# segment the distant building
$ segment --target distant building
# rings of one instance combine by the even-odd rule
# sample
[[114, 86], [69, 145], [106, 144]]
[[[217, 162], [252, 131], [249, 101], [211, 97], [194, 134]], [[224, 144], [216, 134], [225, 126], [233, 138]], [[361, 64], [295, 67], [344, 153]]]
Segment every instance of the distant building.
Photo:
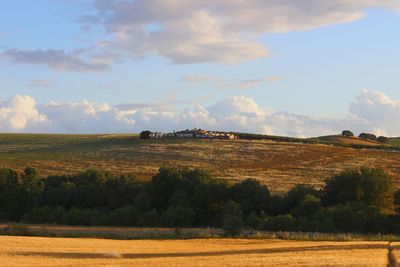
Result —
[[167, 137], [186, 138], [191, 138], [210, 139], [215, 139], [232, 140], [237, 138], [236, 135], [229, 133], [212, 131], [208, 131], [200, 129], [188, 129], [181, 131], [166, 134]]
[[162, 132], [151, 132], [150, 134], [150, 138], [153, 139], [157, 139], [164, 138], [166, 134]]
[[182, 138], [191, 138], [196, 137], [197, 129], [192, 129], [194, 130], [185, 129], [187, 130], [175, 132], [175, 137]]

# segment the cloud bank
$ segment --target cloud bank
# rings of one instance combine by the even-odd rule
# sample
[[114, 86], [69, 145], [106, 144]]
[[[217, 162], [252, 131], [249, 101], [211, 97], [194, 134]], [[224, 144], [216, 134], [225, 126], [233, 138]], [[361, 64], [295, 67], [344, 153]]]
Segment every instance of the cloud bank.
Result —
[[[105, 71], [115, 63], [125, 59], [136, 60], [155, 55], [165, 58], [174, 64], [212, 63], [235, 64], [250, 60], [254, 60], [269, 56], [270, 52], [261, 38], [267, 34], [279, 34], [300, 31], [305, 31], [337, 24], [350, 23], [364, 17], [366, 8], [383, 8], [400, 11], [400, 2], [396, 0], [304, 0], [300, 1], [294, 0], [192, 0], [188, 1], [166, 0], [92, 0], [87, 3], [89, 7], [86, 14], [79, 18], [82, 31], [79, 35], [88, 36], [93, 32], [97, 37], [85, 44], [85, 48], [68, 51], [60, 49], [9, 49], [0, 53], [0, 58], [18, 64], [42, 65], [52, 69], [84, 72]], [[70, 5], [83, 5], [78, 1], [70, 1]]]
[[351, 129], [357, 132], [365, 131], [392, 136], [400, 136], [400, 125], [396, 123], [400, 118], [400, 100], [393, 100], [387, 97], [384, 93], [376, 91], [363, 91], [349, 107], [348, 115], [342, 118], [321, 118], [296, 114], [280, 111], [272, 111], [266, 107], [262, 107], [252, 98], [241, 96], [231, 96], [208, 107], [200, 106], [194, 106], [180, 109], [170, 104], [161, 103], [157, 104], [128, 104], [112, 106], [108, 104], [85, 101], [63, 103], [51, 102], [39, 105], [32, 97], [18, 95], [8, 100], [0, 101], [0, 132], [77, 133], [128, 133], [137, 132], [147, 129], [155, 131], [169, 131], [196, 127], [216, 130], [248, 132], [291, 136], [308, 137], [338, 133], [344, 129]]
[[80, 19], [84, 29], [98, 27], [106, 31], [107, 37], [101, 43], [101, 53], [123, 58], [139, 59], [152, 54], [158, 55], [168, 59], [173, 63], [184, 64], [208, 62], [217, 63], [239, 63], [243, 61], [256, 59], [268, 56], [269, 52], [265, 44], [260, 41], [260, 37], [269, 33], [283, 33], [308, 30], [343, 23], [349, 23], [364, 17], [364, 11], [369, 8], [377, 8], [400, 9], [400, 4], [398, 0], [331, 0], [327, 1], [315, 0], [245, 0], [231, 0], [227, 1], [203, 0], [180, 1], [172, 0], [94, 0], [92, 13]]

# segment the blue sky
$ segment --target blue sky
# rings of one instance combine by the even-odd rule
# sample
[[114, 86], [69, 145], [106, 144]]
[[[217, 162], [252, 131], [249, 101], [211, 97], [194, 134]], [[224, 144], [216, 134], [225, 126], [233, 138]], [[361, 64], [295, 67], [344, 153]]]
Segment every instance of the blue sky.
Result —
[[[145, 128], [159, 129], [192, 126], [188, 118], [173, 118], [170, 124], [159, 123], [164, 113], [171, 113], [168, 118], [180, 111], [196, 113], [196, 109], [214, 110], [214, 105], [229, 109], [229, 118], [218, 118], [214, 113], [207, 120], [197, 113], [192, 119], [197, 126], [216, 128], [220, 125], [226, 129], [302, 136], [313, 135], [305, 128], [315, 127], [316, 134], [324, 134], [347, 126], [389, 135], [400, 135], [400, 130], [377, 124], [372, 118], [375, 110], [366, 111], [370, 106], [364, 104], [372, 101], [376, 109], [387, 102], [391, 111], [399, 105], [400, 63], [400, 15], [397, 1], [356, 0], [349, 4], [334, 0], [328, 4], [313, 0], [301, 1], [284, 0], [280, 2], [252, 0], [245, 4], [240, 1], [222, 1], [217, 5], [210, 1], [193, 0], [177, 7], [172, 0], [69, 1], [41, 0], [34, 1], [4, 0], [0, 12], [0, 101], [0, 109], [16, 109], [15, 96], [29, 97], [32, 109], [24, 113], [37, 113], [42, 123], [30, 125], [30, 121], [38, 120], [15, 112], [4, 113], [2, 131], [75, 132], [139, 131]], [[53, 126], [65, 124], [66, 116], [59, 110], [69, 110], [77, 106], [85, 110], [104, 103], [109, 106], [107, 117], [114, 117], [110, 127], [85, 128], [81, 127], [58, 128]], [[105, 111], [94, 108], [95, 114], [89, 118], [74, 117], [67, 119], [78, 124], [88, 120], [101, 125]], [[262, 127], [255, 127], [250, 120], [261, 117]], [[15, 116], [24, 118], [21, 123], [10, 123]], [[284, 122], [277, 120], [280, 114], [286, 114]], [[218, 123], [215, 121], [238, 121], [242, 123]], [[351, 103], [360, 107], [354, 111], [351, 107]], [[155, 118], [146, 114], [160, 113]], [[291, 123], [297, 124], [293, 132]]]

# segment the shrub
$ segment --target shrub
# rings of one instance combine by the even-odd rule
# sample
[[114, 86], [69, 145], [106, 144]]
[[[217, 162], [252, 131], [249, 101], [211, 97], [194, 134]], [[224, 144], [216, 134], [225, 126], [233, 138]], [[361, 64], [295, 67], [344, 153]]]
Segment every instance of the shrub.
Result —
[[345, 130], [342, 132], [342, 136], [347, 137], [353, 137], [354, 136], [353, 132], [352, 132], [349, 130]]
[[195, 214], [192, 208], [177, 206], [179, 207], [171, 207], [164, 212], [162, 216], [163, 225], [165, 226], [172, 227], [190, 227], [194, 223], [195, 215]]
[[377, 139], [377, 141], [384, 144], [388, 144], [389, 142], [389, 138], [384, 136], [379, 136]]
[[286, 214], [287, 212], [287, 208], [284, 200], [285, 198], [285, 196], [280, 194], [278, 195], [274, 195], [270, 196], [267, 206], [267, 213], [272, 216], [282, 214]]
[[140, 134], [140, 139], [150, 139], [151, 131], [145, 130], [147, 131], [142, 131]]
[[283, 202], [285, 206], [285, 213], [291, 212], [292, 211], [297, 208], [307, 195], [313, 196], [316, 198], [320, 198], [320, 192], [310, 186], [300, 184], [296, 186], [286, 193], [284, 197]]
[[400, 190], [393, 195], [391, 178], [381, 169], [364, 168], [345, 171], [327, 180], [322, 191], [303, 185], [298, 185], [284, 195], [270, 196], [268, 189], [255, 180], [248, 179], [231, 186], [225, 181], [214, 179], [205, 171], [174, 168], [161, 168], [158, 174], [149, 182], [139, 183], [131, 176], [114, 176], [110, 173], [91, 170], [76, 175], [51, 176], [46, 179], [38, 178], [37, 173], [31, 168], [27, 168], [22, 174], [8, 169], [0, 169], [0, 220], [6, 222], [11, 221], [33, 223], [54, 223], [71, 225], [134, 226], [154, 227], [158, 226], [179, 227], [222, 227], [228, 235], [239, 235], [244, 227], [274, 231], [364, 232], [369, 233], [386, 232], [397, 233], [400, 225], [400, 216], [390, 215], [392, 205], [396, 206], [396, 212], [400, 215]]
[[138, 222], [139, 227], [140, 226], [146, 227], [152, 227], [159, 226], [160, 224], [159, 219], [159, 215], [156, 209], [154, 209], [143, 213]]
[[244, 215], [249, 215], [252, 211], [259, 212], [266, 209], [268, 199], [270, 194], [269, 190], [258, 181], [253, 179], [247, 179], [243, 181], [236, 184], [232, 186], [231, 190], [231, 196], [234, 201], [240, 205], [240, 208]]
[[235, 203], [234, 201], [230, 200], [225, 204], [223, 212], [223, 228], [225, 232], [229, 235], [239, 235], [244, 227], [244, 223], [242, 217], [242, 215], [239, 204]]
[[369, 140], [374, 140], [374, 142], [377, 138], [376, 135], [369, 133], [361, 133], [359, 136], [359, 138]]
[[38, 207], [34, 208], [31, 212], [25, 215], [22, 220], [26, 222], [35, 223], [39, 223], [37, 224], [44, 223], [54, 223], [55, 221], [52, 215], [53, 215], [53, 209], [47, 206], [43, 206], [45, 207]]
[[134, 207], [130, 205], [128, 205], [117, 209], [110, 213], [109, 212], [108, 218], [109, 222], [108, 225], [117, 226], [135, 226], [138, 222], [139, 218], [139, 214], [138, 210]]
[[390, 176], [381, 169], [371, 168], [361, 168], [357, 170], [351, 170], [345, 171], [327, 180], [323, 190], [324, 193], [323, 198], [323, 203], [328, 206], [330, 206], [355, 202], [367, 206], [373, 206], [382, 210], [389, 209], [393, 206], [393, 200], [392, 196], [393, 190], [393, 185]]
[[254, 212], [251, 213], [251, 214], [247, 216], [245, 222], [246, 220], [246, 226], [250, 227], [252, 229], [258, 229], [260, 226], [261, 222], [261, 218]]
[[287, 214], [285, 215], [279, 215], [275, 217], [269, 218], [263, 223], [263, 230], [274, 231], [295, 231], [297, 227], [296, 226], [296, 222], [292, 215], [291, 214]]
[[25, 225], [21, 224], [14, 224], [5, 230], [5, 232], [6, 234], [14, 236], [28, 236], [32, 234], [30, 230]]
[[395, 210], [399, 216], [400, 214], [400, 190], [397, 190], [394, 195], [393, 197], [393, 201], [395, 206]]
[[292, 212], [294, 216], [301, 217], [305, 217], [310, 218], [320, 210], [321, 206], [321, 200], [317, 197], [313, 195], [309, 194], [308, 194], [304, 196], [304, 197], [300, 202], [298, 206]]

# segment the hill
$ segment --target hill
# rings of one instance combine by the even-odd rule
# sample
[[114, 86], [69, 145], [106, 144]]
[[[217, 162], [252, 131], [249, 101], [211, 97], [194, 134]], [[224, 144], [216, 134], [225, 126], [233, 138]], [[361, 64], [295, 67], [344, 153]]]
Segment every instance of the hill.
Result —
[[[374, 143], [362, 145], [357, 148], [348, 147], [348, 139], [336, 137], [343, 145], [323, 137], [319, 139], [305, 139], [280, 141], [262, 140], [249, 140], [241, 139], [232, 141], [214, 140], [178, 139], [140, 140], [136, 135], [49, 135], [27, 134], [0, 134], [0, 167], [7, 167], [21, 170], [27, 165], [37, 168], [41, 174], [73, 173], [90, 168], [108, 170], [119, 173], [133, 173], [139, 178], [145, 180], [155, 174], [160, 166], [183, 166], [207, 169], [217, 177], [234, 181], [249, 177], [258, 179], [268, 186], [272, 191], [285, 191], [299, 183], [303, 183], [318, 186], [322, 185], [325, 179], [347, 168], [352, 168], [365, 165], [383, 168], [391, 173], [397, 185], [400, 186], [400, 153], [388, 146], [386, 150]], [[359, 145], [360, 139], [354, 138], [350, 145]], [[397, 139], [391, 142], [396, 145]]]
[[365, 147], [371, 146], [374, 147], [390, 147], [390, 144], [384, 144], [374, 140], [363, 139], [355, 136], [351, 137], [338, 135], [331, 135], [329, 136], [324, 136], [315, 138], [311, 138], [308, 140], [313, 140], [318, 143], [333, 144], [345, 146], [351, 146], [358, 147], [356, 146]]

